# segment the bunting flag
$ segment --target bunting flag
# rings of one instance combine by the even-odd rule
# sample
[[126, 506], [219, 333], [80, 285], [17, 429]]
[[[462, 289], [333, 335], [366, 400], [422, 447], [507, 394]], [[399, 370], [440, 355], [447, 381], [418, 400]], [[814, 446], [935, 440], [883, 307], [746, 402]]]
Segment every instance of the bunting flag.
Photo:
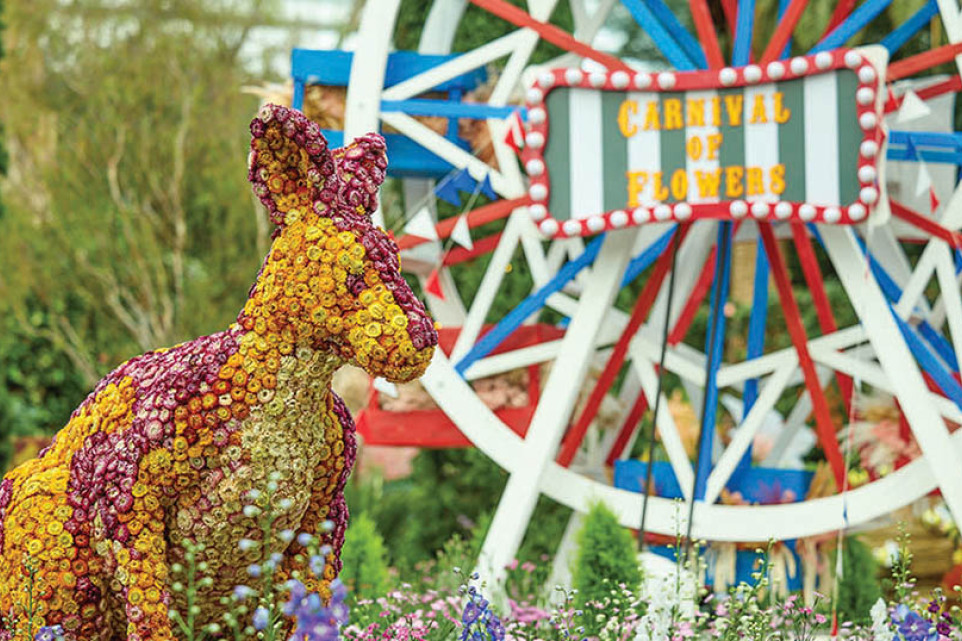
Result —
[[896, 120], [900, 124], [926, 116], [930, 114], [931, 110], [927, 104], [912, 90], [908, 90], [904, 96], [901, 103]]
[[925, 161], [919, 160], [918, 165], [918, 175], [915, 195], [920, 196], [932, 189], [932, 180]]
[[432, 215], [427, 207], [422, 207], [406, 224], [404, 228], [405, 233], [432, 241], [438, 241], [439, 239]]
[[439, 281], [439, 273], [437, 268], [432, 270], [425, 283], [425, 291], [435, 297], [444, 301], [445, 297]]
[[940, 201], [937, 196], [933, 186], [929, 190], [929, 195], [931, 212], [934, 216], [940, 204]]
[[458, 188], [453, 182], [453, 180], [445, 180], [435, 188], [435, 193], [437, 197], [457, 207], [461, 207], [461, 201]]
[[393, 383], [381, 377], [376, 377], [373, 381], [373, 385], [374, 389], [393, 398], [399, 398], [399, 392], [397, 386]]
[[525, 147], [524, 138], [524, 128], [522, 119], [519, 111], [515, 111], [510, 115], [506, 121], [506, 133], [504, 141], [509, 147], [513, 149], [516, 154], [520, 154], [521, 149]]
[[474, 246], [469, 227], [468, 220], [466, 215], [462, 215], [457, 220], [451, 232], [450, 237], [454, 242], [468, 250], [473, 250]]
[[494, 190], [491, 184], [490, 179], [490, 175], [486, 174], [481, 184], [481, 193], [485, 196], [490, 200], [496, 200], [499, 198], [498, 194]]
[[463, 192], [474, 193], [477, 187], [477, 183], [471, 176], [467, 169], [461, 169], [458, 173], [454, 175], [450, 182], [458, 191]]

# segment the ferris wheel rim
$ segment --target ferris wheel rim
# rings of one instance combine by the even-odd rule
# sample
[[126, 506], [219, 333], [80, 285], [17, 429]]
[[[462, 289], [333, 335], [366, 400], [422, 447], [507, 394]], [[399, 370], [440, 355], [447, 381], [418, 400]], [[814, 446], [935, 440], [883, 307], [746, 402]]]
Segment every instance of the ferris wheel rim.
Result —
[[[807, 500], [792, 504], [800, 507], [792, 508], [785, 506], [754, 506], [750, 507], [717, 505], [709, 503], [701, 504], [696, 516], [695, 531], [697, 536], [714, 540], [726, 540], [705, 530], [703, 537], [698, 522], [701, 518], [700, 514], [710, 515], [735, 513], [742, 514], [749, 513], [753, 510], [762, 510], [757, 514], [784, 515], [792, 515], [794, 509], [801, 509], [805, 506], [816, 506], [828, 512], [832, 512], [839, 501], [843, 502], [854, 497], [857, 502], [863, 502], [862, 496], [871, 498], [886, 495], [877, 488], [915, 488], [909, 493], [903, 492], [903, 498], [911, 494], [912, 498], [904, 498], [908, 503], [936, 487], [936, 482], [924, 479], [923, 464], [926, 460], [922, 458], [911, 463], [897, 472], [874, 481], [866, 486], [829, 497]], [[456, 412], [446, 411], [470, 440], [503, 468], [511, 472], [517, 468], [505, 466], [504, 461], [515, 465], [509, 455], [501, 452], [506, 446], [517, 445], [524, 442], [489, 410], [478, 401], [478, 412], [464, 411], [463, 407]], [[572, 507], [576, 505], [584, 507], [584, 496], [589, 493], [586, 489], [575, 495], [561, 490], [566, 487], [584, 486], [594, 492], [599, 492], [606, 496], [616, 496], [618, 501], [638, 501], [638, 494], [624, 490], [616, 489], [586, 478], [551, 461], [545, 473], [545, 477], [554, 481], [541, 488], [541, 491]], [[438, 378], [459, 379], [456, 383], [464, 388], [462, 392], [473, 397], [468, 384], [445, 357], [439, 354], [439, 363], [443, 364], [433, 371], [443, 373], [433, 374], [431, 369], [424, 380], [424, 386], [444, 410], [445, 403], [441, 400], [445, 396], [439, 389]], [[669, 499], [656, 499], [652, 497], [652, 505], [658, 506], [655, 513], [665, 517], [673, 501]], [[410, 127], [411, 123], [399, 118], [378, 118], [389, 124], [399, 124]], [[828, 529], [836, 529], [842, 525], [852, 524], [852, 520], [841, 522], [836, 519]], [[877, 510], [876, 516], [894, 510], [890, 505]], [[940, 12], [944, 16], [947, 5], [943, 0], [939, 0]], [[464, 427], [461, 422], [466, 420], [479, 421], [468, 428]], [[827, 531], [824, 527], [820, 529], [811, 527], [809, 533]], [[745, 540], [743, 531], [739, 536], [727, 540]], [[508, 35], [520, 41], [521, 37], [514, 32]], [[496, 440], [500, 446], [495, 450], [490, 444]], [[663, 519], [656, 519], [658, 526], [652, 529], [660, 529]], [[629, 526], [633, 525], [629, 517], [622, 521]], [[863, 516], [859, 522], [869, 520], [869, 516]], [[497, 45], [502, 47], [506, 46], [503, 40]], [[915, 273], [910, 271], [909, 276], [913, 277]], [[440, 385], [450, 390], [450, 386]], [[859, 514], [857, 506], [854, 513]], [[953, 441], [959, 440], [953, 435]], [[879, 501], [877, 506], [885, 502]], [[390, 3], [395, 0], [385, 0]], [[956, 21], [962, 23], [956, 16]], [[552, 6], [556, 3], [548, 2]], [[673, 532], [662, 532], [668, 534]]]

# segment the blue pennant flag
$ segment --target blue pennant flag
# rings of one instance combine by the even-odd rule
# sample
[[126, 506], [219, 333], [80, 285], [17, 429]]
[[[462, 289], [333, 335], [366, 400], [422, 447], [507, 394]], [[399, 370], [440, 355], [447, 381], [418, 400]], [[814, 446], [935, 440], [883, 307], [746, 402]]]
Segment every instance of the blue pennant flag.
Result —
[[917, 148], [916, 148], [911, 135], [906, 137], [906, 152], [909, 158], [913, 159], [918, 160], [920, 159]]
[[490, 174], [486, 174], [482, 183], [481, 184], [481, 193], [485, 195], [489, 199], [493, 201], [498, 199], [498, 194], [494, 191], [490, 181]]
[[441, 183], [435, 190], [437, 197], [457, 207], [461, 207], [461, 200], [459, 195], [457, 186], [454, 184], [454, 180], [449, 180]]
[[473, 193], [477, 183], [470, 175], [466, 169], [462, 169], [454, 176], [450, 182], [461, 192]]

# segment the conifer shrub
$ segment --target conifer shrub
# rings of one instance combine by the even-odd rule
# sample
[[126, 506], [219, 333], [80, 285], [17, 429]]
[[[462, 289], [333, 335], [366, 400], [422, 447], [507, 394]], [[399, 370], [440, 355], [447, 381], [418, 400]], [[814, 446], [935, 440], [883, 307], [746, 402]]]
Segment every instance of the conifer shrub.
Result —
[[577, 539], [578, 546], [572, 578], [573, 587], [577, 590], [575, 605], [586, 613], [583, 618], [588, 635], [595, 634], [599, 631], [594, 629], [596, 617], [590, 615], [592, 610], [603, 610], [606, 599], [610, 600], [612, 591], [618, 589], [621, 585], [635, 593], [639, 591], [643, 577], [638, 561], [633, 537], [629, 531], [620, 525], [614, 513], [605, 505], [599, 502], [593, 505], [586, 516]]
[[384, 595], [388, 588], [389, 575], [384, 540], [377, 530], [375, 523], [367, 514], [362, 512], [351, 518], [341, 555], [343, 565], [340, 577], [347, 587], [352, 601], [375, 599]]

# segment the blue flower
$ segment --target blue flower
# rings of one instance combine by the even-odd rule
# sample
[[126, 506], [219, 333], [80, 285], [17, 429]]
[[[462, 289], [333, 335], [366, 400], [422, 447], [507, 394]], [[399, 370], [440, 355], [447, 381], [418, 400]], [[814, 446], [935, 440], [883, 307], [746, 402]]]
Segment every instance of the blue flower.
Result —
[[45, 626], [40, 628], [34, 637], [34, 641], [59, 641], [63, 639], [64, 631], [60, 625], [55, 625], [53, 626]]
[[905, 604], [899, 604], [892, 616], [892, 620], [896, 625], [897, 632], [903, 641], [936, 641], [938, 637], [938, 633], [930, 623], [918, 614], [912, 611]]
[[259, 606], [255, 611], [252, 618], [252, 623], [255, 629], [262, 632], [267, 627], [269, 620], [269, 614], [267, 610], [264, 606]]

